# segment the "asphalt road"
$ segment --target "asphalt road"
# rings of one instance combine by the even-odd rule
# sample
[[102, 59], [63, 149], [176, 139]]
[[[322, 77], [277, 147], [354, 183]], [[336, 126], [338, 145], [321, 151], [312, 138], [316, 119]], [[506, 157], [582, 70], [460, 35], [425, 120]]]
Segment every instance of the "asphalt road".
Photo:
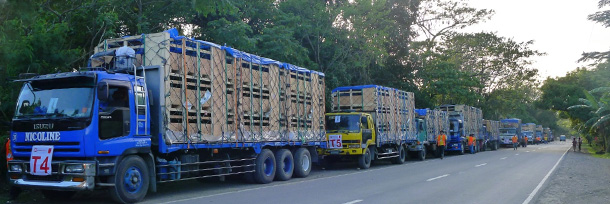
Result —
[[[202, 182], [196, 181], [176, 182], [159, 185], [157, 193], [149, 193], [142, 203], [223, 203], [268, 203], [315, 204], [409, 203], [557, 203], [557, 196], [563, 190], [549, 188], [549, 183], [558, 182], [553, 180], [557, 176], [551, 176], [550, 181], [542, 182], [556, 165], [560, 174], [564, 171], [559, 161], [570, 146], [567, 142], [542, 145], [531, 145], [526, 148], [520, 148], [516, 151], [509, 148], [478, 153], [473, 155], [449, 155], [443, 159], [429, 158], [425, 161], [409, 161], [401, 165], [394, 165], [387, 161], [375, 162], [369, 170], [360, 170], [355, 163], [342, 163], [334, 165], [331, 169], [314, 169], [308, 178], [294, 178], [288, 181], [280, 182], [276, 181], [266, 185], [245, 183], [242, 179], [236, 178], [221, 182], [216, 179], [212, 179]], [[81, 192], [68, 202], [57, 203], [108, 203], [113, 202], [103, 190], [94, 192]], [[49, 203], [36, 192], [26, 191], [16, 203]], [[570, 165], [579, 165], [581, 159], [575, 159]], [[550, 197], [549, 189], [558, 192]], [[540, 196], [541, 192], [547, 192], [548, 196]]]
[[429, 159], [425, 161], [411, 161], [401, 165], [393, 165], [388, 162], [379, 162], [369, 170], [358, 170], [354, 164], [339, 164], [328, 170], [314, 170], [308, 178], [273, 183], [264, 185], [246, 184], [239, 181], [218, 182], [212, 181], [205, 183], [196, 182], [176, 183], [160, 186], [158, 193], [148, 195], [142, 203], [318, 203], [341, 204], [366, 203], [526, 203], [537, 198], [536, 194], [543, 185], [543, 181], [569, 148], [569, 144], [557, 144], [533, 145], [516, 150], [504, 149], [460, 156], [448, 156], [443, 159]]

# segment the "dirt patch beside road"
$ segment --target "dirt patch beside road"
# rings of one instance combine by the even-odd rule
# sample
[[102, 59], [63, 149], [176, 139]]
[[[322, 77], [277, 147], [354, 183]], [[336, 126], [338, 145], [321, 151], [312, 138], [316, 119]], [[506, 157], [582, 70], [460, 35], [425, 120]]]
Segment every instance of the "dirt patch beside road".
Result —
[[607, 203], [610, 199], [610, 189], [608, 186], [610, 183], [610, 160], [600, 158], [596, 158], [589, 154], [587, 149], [583, 146], [583, 150], [580, 152], [569, 151], [565, 156], [554, 172], [538, 194], [532, 203], [541, 204], [554, 203]]

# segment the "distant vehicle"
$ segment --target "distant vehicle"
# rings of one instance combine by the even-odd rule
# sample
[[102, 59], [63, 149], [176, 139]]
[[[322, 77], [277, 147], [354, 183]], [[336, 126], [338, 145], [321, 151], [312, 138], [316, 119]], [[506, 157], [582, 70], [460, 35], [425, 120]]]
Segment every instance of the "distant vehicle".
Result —
[[564, 135], [560, 135], [560, 141], [566, 141], [566, 136]]

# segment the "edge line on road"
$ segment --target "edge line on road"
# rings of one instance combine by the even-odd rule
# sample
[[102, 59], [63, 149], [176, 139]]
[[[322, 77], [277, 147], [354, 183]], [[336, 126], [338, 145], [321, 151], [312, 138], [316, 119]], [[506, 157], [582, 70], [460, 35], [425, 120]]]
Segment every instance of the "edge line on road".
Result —
[[527, 198], [522, 204], [529, 204], [529, 203], [537, 193], [548, 178], [556, 168], [563, 158], [564, 158], [565, 154], [571, 149], [568, 148], [559, 159], [553, 167], [546, 175]]

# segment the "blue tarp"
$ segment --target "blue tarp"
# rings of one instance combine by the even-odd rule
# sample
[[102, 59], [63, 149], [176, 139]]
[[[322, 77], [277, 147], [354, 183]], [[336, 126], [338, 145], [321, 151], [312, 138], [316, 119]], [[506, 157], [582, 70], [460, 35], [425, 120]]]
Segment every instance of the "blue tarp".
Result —
[[519, 123], [520, 121], [520, 119], [503, 119], [502, 118], [501, 123]]
[[423, 116], [427, 115], [427, 111], [430, 109], [415, 109], [415, 111], [418, 115]]
[[339, 91], [354, 90], [358, 90], [368, 88], [377, 88], [387, 90], [398, 90], [396, 89], [387, 87], [376, 85], [360, 85], [358, 86], [350, 86], [338, 87], [332, 90], [332, 93]]
[[[310, 70], [290, 64], [281, 62], [271, 59], [240, 51], [236, 49], [226, 46], [221, 46], [217, 44], [205, 41], [187, 38], [186, 46], [196, 48], [199, 41], [200, 45], [200, 49], [204, 49], [208, 50], [210, 47], [214, 47], [225, 50], [227, 54], [245, 61], [263, 65], [275, 64], [281, 68], [302, 73], [311, 74], [315, 74], [324, 77], [325, 75], [324, 73]], [[181, 40], [186, 36], [180, 36], [178, 31], [176, 28], [172, 28], [165, 31], [165, 32], [169, 33], [170, 37], [175, 40], [170, 43], [177, 44], [182, 44]], [[182, 48], [171, 47], [170, 52], [178, 53], [182, 53]], [[187, 55], [195, 56], [197, 54], [191, 51], [187, 51]], [[201, 56], [204, 57], [209, 59], [209, 56]], [[137, 50], [136, 50], [137, 53], [142, 52]]]

